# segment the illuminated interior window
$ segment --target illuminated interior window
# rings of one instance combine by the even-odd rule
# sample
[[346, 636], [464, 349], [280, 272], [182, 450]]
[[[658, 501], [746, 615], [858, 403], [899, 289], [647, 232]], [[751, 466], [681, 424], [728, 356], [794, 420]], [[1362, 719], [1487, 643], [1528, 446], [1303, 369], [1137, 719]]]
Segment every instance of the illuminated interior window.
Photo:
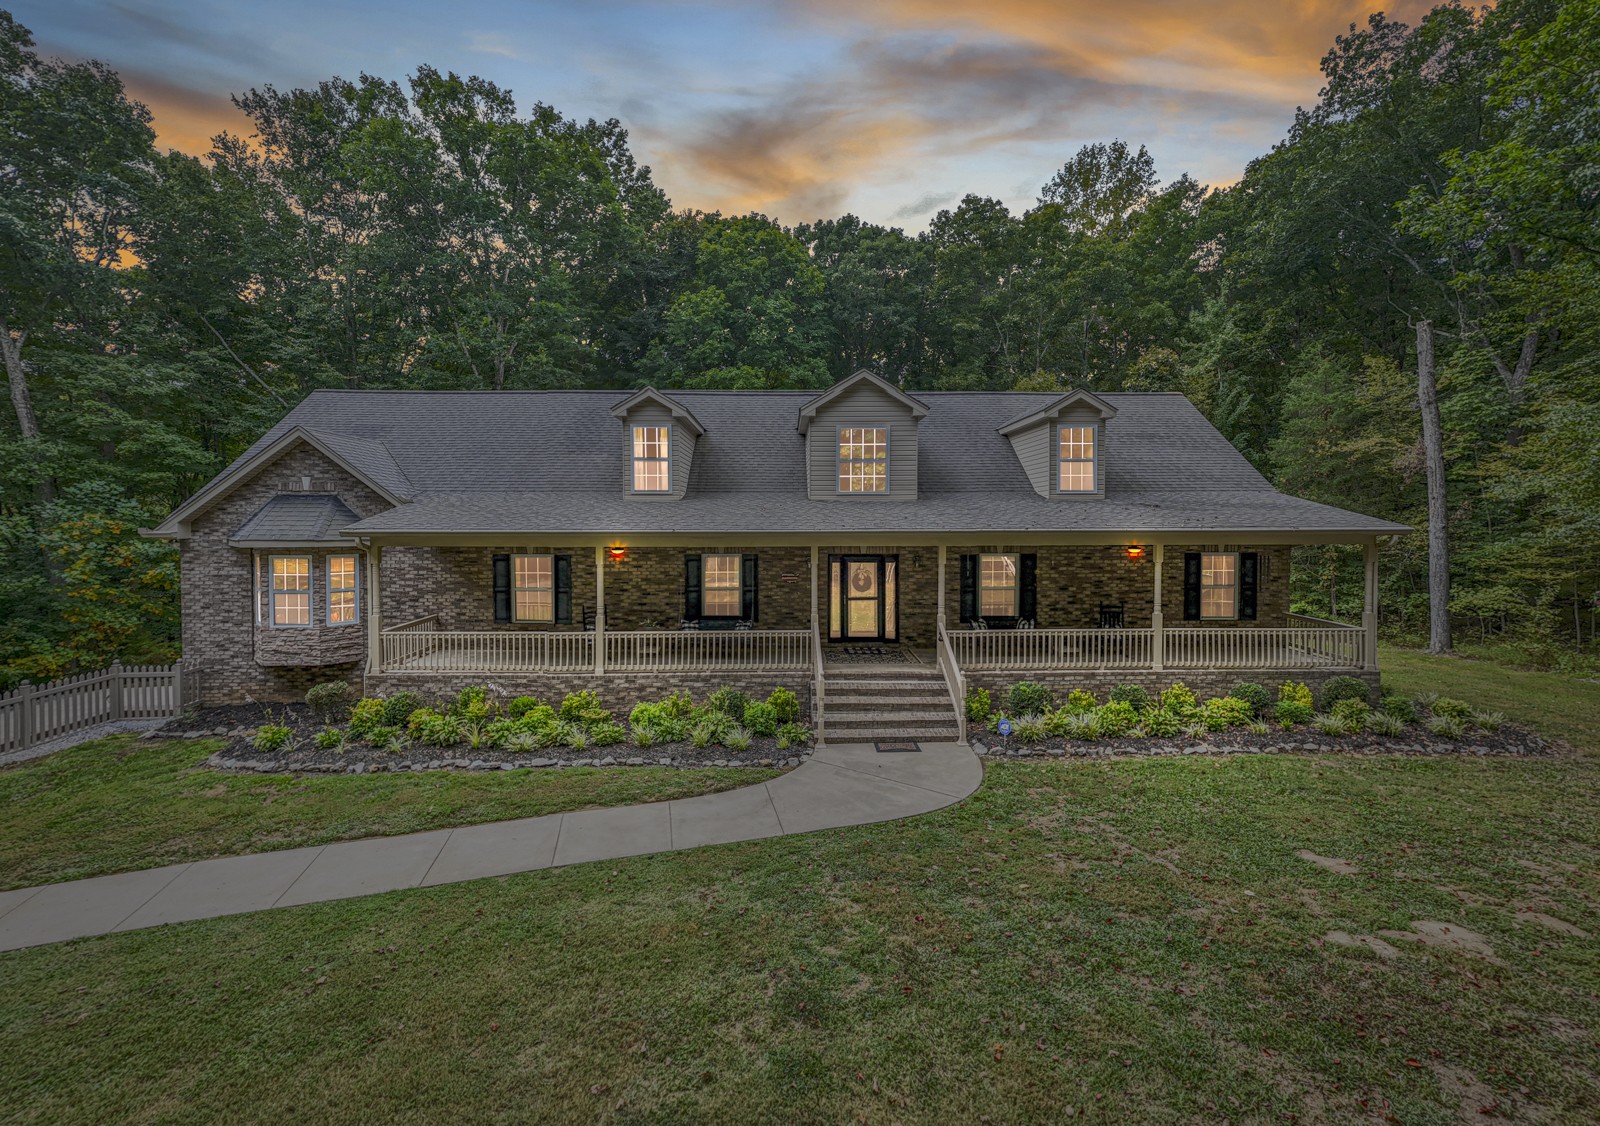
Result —
[[359, 621], [358, 576], [357, 555], [340, 555], [328, 557], [328, 624], [333, 625], [353, 623]]
[[309, 626], [311, 622], [311, 563], [309, 557], [275, 557], [271, 559], [270, 618], [272, 626]]
[[1096, 488], [1095, 444], [1095, 428], [1091, 426], [1061, 426], [1058, 432], [1058, 490], [1065, 493], [1078, 492], [1093, 492]]
[[981, 617], [1011, 618], [1017, 616], [1018, 580], [1018, 556], [1013, 554], [985, 554], [980, 557], [979, 573], [980, 599], [979, 613]]
[[554, 607], [553, 555], [514, 555], [512, 559], [512, 588], [515, 621], [553, 623]]
[[888, 463], [888, 428], [841, 428], [839, 432], [838, 485], [840, 493], [880, 493], [887, 491]]
[[633, 427], [633, 487], [635, 492], [664, 492], [670, 489], [669, 437], [670, 427], [638, 425]]
[[739, 617], [742, 611], [741, 556], [736, 554], [723, 555], [704, 555], [702, 563], [702, 615], [706, 617]]
[[1202, 555], [1201, 594], [1201, 618], [1233, 618], [1237, 616], [1237, 555], [1232, 553], [1206, 554]]

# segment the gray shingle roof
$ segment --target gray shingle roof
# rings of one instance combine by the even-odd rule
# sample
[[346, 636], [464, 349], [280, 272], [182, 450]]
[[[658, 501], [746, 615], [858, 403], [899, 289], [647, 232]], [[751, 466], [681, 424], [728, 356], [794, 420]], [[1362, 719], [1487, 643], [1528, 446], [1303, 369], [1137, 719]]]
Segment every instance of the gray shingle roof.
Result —
[[719, 532], [1079, 532], [1234, 531], [1395, 533], [1403, 526], [1280, 494], [1179, 394], [1109, 393], [1102, 396], [1118, 413], [1106, 423], [1104, 500], [1047, 498], [1034, 492], [1001, 426], [1059, 400], [1059, 393], [918, 392], [928, 411], [919, 430], [919, 499], [914, 502], [808, 500], [798, 412], [815, 392], [671, 391], [703, 425], [685, 498], [669, 502], [628, 498], [628, 450], [611, 410], [629, 391], [471, 392], [315, 391], [226, 471], [231, 473], [296, 425], [337, 446], [342, 457], [389, 482], [391, 492], [414, 499], [354, 525], [355, 532], [678, 533]]
[[339, 532], [356, 521], [358, 516], [336, 496], [285, 494], [271, 498], [238, 528], [228, 542], [234, 547], [267, 547], [291, 544], [348, 543]]

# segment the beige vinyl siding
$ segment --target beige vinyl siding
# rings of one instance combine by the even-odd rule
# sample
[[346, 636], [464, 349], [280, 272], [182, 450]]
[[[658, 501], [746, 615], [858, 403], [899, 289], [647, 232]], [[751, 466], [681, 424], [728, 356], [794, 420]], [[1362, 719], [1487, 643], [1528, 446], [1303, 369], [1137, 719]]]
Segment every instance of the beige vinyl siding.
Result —
[[[685, 494], [693, 457], [696, 438], [688, 427], [674, 421], [670, 410], [653, 402], [646, 402], [629, 412], [624, 421], [623, 440], [627, 447], [629, 455], [627, 477], [621, 484], [624, 491], [640, 499], [681, 499]], [[662, 493], [636, 494], [632, 492], [632, 428], [636, 425], [667, 426], [670, 430], [668, 457], [670, 462], [670, 489]]]
[[[1043, 496], [1065, 499], [1103, 497], [1105, 489], [1105, 466], [1107, 453], [1104, 424], [1097, 411], [1087, 406], [1078, 406], [1062, 411], [1057, 418], [1047, 420], [1010, 436], [1013, 448], [1035, 492]], [[1095, 428], [1096, 456], [1096, 488], [1094, 493], [1083, 492], [1063, 494], [1056, 491], [1058, 427], [1063, 426], [1090, 426]]]
[[[862, 384], [821, 408], [807, 430], [808, 492], [811, 499], [869, 503], [884, 500], [915, 500], [917, 496], [917, 424], [906, 407], [870, 384]], [[888, 492], [840, 494], [838, 490], [838, 432], [840, 427], [886, 427], [889, 432]]]

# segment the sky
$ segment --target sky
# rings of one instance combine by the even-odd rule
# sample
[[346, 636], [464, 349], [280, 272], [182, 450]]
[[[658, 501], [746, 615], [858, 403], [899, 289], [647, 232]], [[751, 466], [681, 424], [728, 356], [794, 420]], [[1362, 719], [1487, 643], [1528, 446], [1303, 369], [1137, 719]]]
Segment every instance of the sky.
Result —
[[[425, 3], [414, 0], [191, 0], [9, 0], [14, 16], [33, 31], [42, 54], [103, 60], [121, 74], [130, 94], [149, 105], [160, 145], [202, 155], [218, 130], [250, 134], [228, 95], [269, 84], [283, 90], [365, 72], [402, 81], [419, 63], [488, 79], [514, 92], [522, 109], [541, 101], [574, 118], [618, 118], [629, 131], [632, 149], [678, 207], [763, 212], [788, 225], [847, 213], [914, 231], [969, 192], [998, 198], [1017, 211], [1033, 205], [1040, 188], [1081, 145], [1118, 138], [1148, 147], [1164, 182], [1186, 172], [1202, 182], [1224, 186], [1286, 133], [1296, 107], [1316, 101], [1320, 59], [1351, 22], [1363, 22], [1378, 0], [875, 0], [465, 0]], [[1429, 5], [1423, 0], [1387, 4], [1390, 15], [1412, 21]]]

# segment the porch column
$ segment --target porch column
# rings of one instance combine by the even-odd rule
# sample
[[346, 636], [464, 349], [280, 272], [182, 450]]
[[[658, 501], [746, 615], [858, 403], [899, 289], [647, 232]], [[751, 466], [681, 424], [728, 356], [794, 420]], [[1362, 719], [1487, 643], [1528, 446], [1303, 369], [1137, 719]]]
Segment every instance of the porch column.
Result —
[[1154, 547], [1154, 570], [1152, 628], [1152, 670], [1161, 672], [1164, 667], [1163, 600], [1164, 545], [1158, 542]]
[[945, 579], [947, 550], [946, 545], [942, 544], [938, 546], [937, 567], [937, 613], [936, 620], [939, 628], [946, 628], [945, 594]]
[[604, 588], [605, 547], [598, 544], [595, 549], [596, 585], [596, 608], [594, 642], [595, 674], [604, 674], [605, 648], [604, 638], [606, 622]]
[[379, 575], [381, 554], [381, 546], [371, 543], [367, 550], [368, 572], [367, 606], [368, 646], [367, 675], [382, 673], [380, 589]]
[[820, 625], [818, 613], [818, 550], [816, 545], [812, 545], [809, 550], [810, 584], [810, 619], [813, 632], [820, 632]]
[[1364, 641], [1363, 668], [1374, 671], [1378, 666], [1377, 658], [1378, 592], [1378, 544], [1375, 539], [1364, 546], [1365, 583], [1362, 622], [1364, 631]]

